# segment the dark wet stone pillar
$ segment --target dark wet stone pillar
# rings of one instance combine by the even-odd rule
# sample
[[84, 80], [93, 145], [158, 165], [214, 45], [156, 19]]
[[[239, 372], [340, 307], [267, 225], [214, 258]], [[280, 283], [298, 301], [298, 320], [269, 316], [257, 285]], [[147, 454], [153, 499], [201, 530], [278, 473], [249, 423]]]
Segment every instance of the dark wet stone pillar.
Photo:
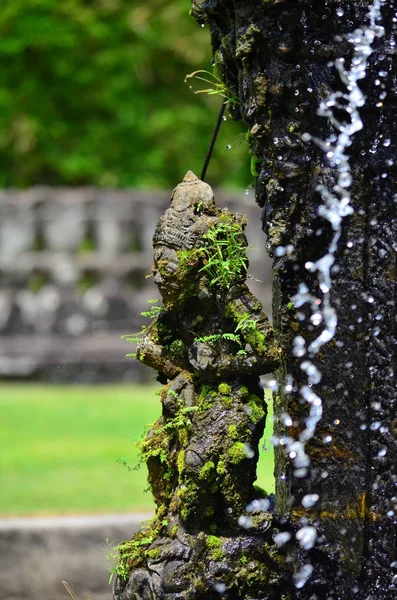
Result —
[[[384, 35], [375, 39], [365, 78], [359, 84], [367, 99], [360, 112], [364, 128], [355, 135], [348, 150], [353, 180], [350, 190], [354, 213], [343, 220], [330, 299], [338, 314], [337, 334], [312, 360], [322, 374], [321, 383], [312, 387], [322, 400], [324, 414], [306, 448], [312, 463], [308, 477], [294, 478], [290, 460], [281, 444], [276, 449], [276, 512], [294, 526], [312, 522], [324, 536], [319, 538], [316, 547], [300, 555], [298, 561], [314, 566], [313, 579], [292, 597], [297, 598], [361, 598], [379, 600], [393, 597], [396, 592], [397, 436], [396, 403], [397, 338], [396, 321], [397, 284], [396, 105], [396, 18], [397, 2], [381, 2]], [[275, 400], [276, 435], [298, 437], [309, 410], [296, 391], [308, 381], [301, 368], [302, 358], [292, 355], [293, 340], [297, 334], [309, 340], [317, 334], [308, 314], [300, 321], [290, 301], [303, 281], [317, 297], [322, 297], [315, 278], [304, 266], [327, 253], [332, 234], [331, 225], [317, 215], [322, 200], [315, 187], [320, 183], [332, 184], [333, 173], [321, 148], [301, 138], [305, 131], [325, 141], [333, 130], [329, 120], [316, 114], [321, 101], [334, 91], [346, 89], [333, 63], [342, 56], [349, 66], [353, 47], [346, 36], [366, 24], [371, 1], [247, 0], [193, 0], [192, 11], [197, 20], [210, 26], [215, 59], [231, 95], [239, 98], [239, 106], [232, 109], [234, 116], [246, 122], [257, 171], [256, 200], [263, 209], [263, 219], [275, 275], [273, 312], [276, 331], [285, 361], [278, 375], [281, 387]], [[316, 493], [320, 500], [310, 509], [302, 505], [303, 496]], [[276, 247], [293, 245], [291, 252], [278, 256]], [[281, 415], [287, 411], [293, 426], [282, 425]], [[292, 392], [284, 393], [288, 374], [292, 379]]]

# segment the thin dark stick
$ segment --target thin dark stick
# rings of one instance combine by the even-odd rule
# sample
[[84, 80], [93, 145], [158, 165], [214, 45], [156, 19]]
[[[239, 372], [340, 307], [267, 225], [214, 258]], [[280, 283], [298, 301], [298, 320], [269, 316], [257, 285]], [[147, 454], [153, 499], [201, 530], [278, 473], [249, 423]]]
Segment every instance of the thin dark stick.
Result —
[[208, 166], [211, 159], [212, 154], [213, 150], [222, 121], [226, 106], [227, 102], [223, 102], [220, 109], [215, 127], [213, 133], [211, 140], [203, 166], [200, 178], [204, 182]]

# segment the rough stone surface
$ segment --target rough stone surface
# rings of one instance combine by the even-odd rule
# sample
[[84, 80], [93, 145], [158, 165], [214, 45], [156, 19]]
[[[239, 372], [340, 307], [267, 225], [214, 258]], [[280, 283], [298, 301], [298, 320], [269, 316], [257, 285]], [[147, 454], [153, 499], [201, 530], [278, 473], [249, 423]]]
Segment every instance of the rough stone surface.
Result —
[[[375, 40], [365, 79], [358, 82], [367, 99], [360, 111], [363, 127], [348, 148], [352, 170], [352, 205], [355, 212], [343, 221], [333, 278], [331, 300], [339, 319], [336, 338], [312, 360], [322, 373], [321, 384], [312, 387], [322, 398], [324, 413], [315, 435], [306, 447], [312, 463], [309, 477], [293, 478], [291, 463], [281, 444], [276, 450], [276, 512], [294, 523], [314, 523], [324, 535], [313, 549], [303, 553], [295, 542], [291, 544], [291, 564], [312, 564], [313, 576], [301, 591], [291, 586], [290, 598], [329, 598], [387, 600], [396, 596], [396, 531], [396, 348], [397, 214], [396, 191], [396, 1], [381, 2], [383, 36]], [[349, 66], [353, 52], [347, 36], [368, 22], [369, 0], [314, 1], [308, 0], [193, 0], [193, 13], [199, 22], [210, 24], [215, 60], [231, 95], [239, 97], [239, 105], [234, 104], [233, 115], [246, 121], [257, 172], [256, 200], [263, 209], [263, 225], [274, 260], [275, 283], [274, 306], [275, 327], [283, 352], [284, 362], [278, 378], [282, 387], [276, 399], [276, 434], [298, 439], [306, 413], [296, 390], [307, 382], [299, 358], [292, 354], [292, 341], [298, 332], [309, 340], [314, 334], [308, 315], [300, 322], [290, 302], [302, 281], [321, 298], [317, 282], [305, 265], [326, 255], [332, 234], [330, 224], [317, 215], [321, 199], [316, 187], [321, 183], [332, 189], [336, 176], [319, 147], [302, 139], [304, 132], [325, 141], [333, 130], [330, 120], [317, 116], [318, 105], [333, 91], [346, 90], [333, 63], [342, 56]], [[311, 509], [301, 506], [302, 497], [309, 493], [317, 493], [321, 500]], [[292, 377], [293, 389], [289, 395], [283, 393], [287, 373]], [[292, 252], [277, 254], [276, 247], [293, 244]], [[282, 412], [291, 416], [292, 427], [282, 425]], [[340, 119], [348, 118], [341, 110]]]

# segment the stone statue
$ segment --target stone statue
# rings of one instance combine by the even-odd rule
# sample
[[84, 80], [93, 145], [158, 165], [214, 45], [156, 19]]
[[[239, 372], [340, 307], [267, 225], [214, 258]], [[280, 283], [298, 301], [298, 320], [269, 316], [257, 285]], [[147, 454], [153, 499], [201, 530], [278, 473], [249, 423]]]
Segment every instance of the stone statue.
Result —
[[189, 172], [173, 192], [170, 207], [158, 221], [153, 240], [154, 253], [153, 274], [164, 304], [150, 325], [143, 330], [143, 337], [137, 348], [137, 359], [156, 370], [164, 386], [161, 392], [162, 415], [153, 425], [141, 446], [142, 456], [148, 467], [148, 478], [157, 507], [153, 521], [130, 541], [119, 546], [119, 562], [114, 588], [114, 600], [162, 599], [171, 600], [221, 597], [224, 589], [234, 590], [232, 598], [266, 598], [264, 590], [271, 590], [276, 582], [269, 583], [263, 571], [264, 560], [273, 562], [272, 540], [266, 535], [271, 519], [270, 513], [247, 514], [247, 505], [262, 494], [254, 488], [259, 441], [263, 433], [266, 415], [266, 405], [259, 385], [259, 375], [274, 371], [280, 364], [280, 353], [272, 329], [259, 301], [251, 294], [245, 283], [248, 265], [246, 256], [245, 217], [216, 207], [211, 187]]

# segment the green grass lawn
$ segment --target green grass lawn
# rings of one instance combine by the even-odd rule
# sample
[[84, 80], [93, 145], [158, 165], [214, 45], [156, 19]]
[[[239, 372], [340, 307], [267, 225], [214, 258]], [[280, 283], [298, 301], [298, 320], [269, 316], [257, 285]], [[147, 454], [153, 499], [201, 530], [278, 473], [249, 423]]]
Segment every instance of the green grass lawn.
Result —
[[[145, 426], [160, 415], [160, 399], [154, 395], [155, 386], [130, 385], [116, 386], [57, 386], [0, 384], [0, 515], [55, 514], [152, 510], [154, 506], [149, 492], [145, 493], [146, 484], [146, 469], [129, 471], [117, 462], [118, 457], [124, 459], [131, 465], [136, 464], [138, 457], [133, 441], [141, 436]], [[273, 491], [273, 452], [268, 441], [267, 450], [261, 452], [257, 483], [269, 491]], [[270, 423], [264, 437], [271, 435]]]

